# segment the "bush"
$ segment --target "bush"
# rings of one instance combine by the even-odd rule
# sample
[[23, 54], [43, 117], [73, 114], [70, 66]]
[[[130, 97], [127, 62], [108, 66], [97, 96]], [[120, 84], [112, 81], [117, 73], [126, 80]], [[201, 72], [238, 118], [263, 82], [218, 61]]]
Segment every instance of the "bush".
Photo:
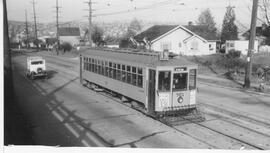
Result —
[[66, 42], [65, 42], [60, 45], [60, 49], [64, 51], [64, 54], [66, 51], [70, 51], [72, 49], [72, 45], [70, 43]]
[[228, 54], [225, 56], [228, 58], [239, 58], [241, 54], [241, 51], [237, 51], [233, 49], [231, 50], [229, 50]]

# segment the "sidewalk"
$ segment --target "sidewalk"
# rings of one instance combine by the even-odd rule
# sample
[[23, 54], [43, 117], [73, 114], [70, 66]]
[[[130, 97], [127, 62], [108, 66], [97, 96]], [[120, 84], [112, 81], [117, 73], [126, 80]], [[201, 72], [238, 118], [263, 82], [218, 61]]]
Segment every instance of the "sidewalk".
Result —
[[265, 84], [265, 88], [263, 92], [258, 91], [259, 84], [257, 83], [251, 83], [251, 87], [252, 88], [248, 89], [243, 88], [243, 82], [240, 82], [233, 80], [226, 79], [225, 77], [219, 76], [200, 74], [198, 76], [198, 81], [202, 83], [212, 84], [212, 85], [224, 87], [229, 88], [233, 88], [237, 90], [241, 90], [243, 91], [250, 92], [258, 94], [266, 94], [270, 96], [270, 86], [269, 84]]

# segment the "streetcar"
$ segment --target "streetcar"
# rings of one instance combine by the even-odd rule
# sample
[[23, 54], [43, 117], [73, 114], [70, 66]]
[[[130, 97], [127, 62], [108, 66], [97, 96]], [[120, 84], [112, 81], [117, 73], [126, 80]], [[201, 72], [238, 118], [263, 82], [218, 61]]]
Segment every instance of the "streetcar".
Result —
[[90, 48], [80, 54], [80, 82], [86, 86], [94, 86], [99, 89], [102, 89], [113, 92], [120, 96], [130, 100], [135, 101], [142, 105], [146, 113], [152, 116], [157, 116], [168, 113], [178, 114], [176, 113], [186, 112], [186, 110], [193, 110], [197, 108], [196, 98], [197, 90], [197, 77], [198, 65], [188, 61], [184, 58], [179, 56], [172, 58], [169, 57], [167, 52], [162, 52], [131, 50], [118, 49], [100, 48]]

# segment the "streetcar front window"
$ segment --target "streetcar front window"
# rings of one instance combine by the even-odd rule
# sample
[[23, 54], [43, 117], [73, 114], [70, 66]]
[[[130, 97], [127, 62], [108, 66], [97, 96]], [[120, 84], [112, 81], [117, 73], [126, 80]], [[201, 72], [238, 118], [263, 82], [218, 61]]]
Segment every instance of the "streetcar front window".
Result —
[[173, 75], [173, 91], [176, 91], [187, 90], [187, 73], [177, 73]]
[[158, 87], [159, 91], [165, 92], [169, 92], [170, 91], [171, 73], [170, 71], [161, 71], [160, 73], [159, 71], [158, 80]]

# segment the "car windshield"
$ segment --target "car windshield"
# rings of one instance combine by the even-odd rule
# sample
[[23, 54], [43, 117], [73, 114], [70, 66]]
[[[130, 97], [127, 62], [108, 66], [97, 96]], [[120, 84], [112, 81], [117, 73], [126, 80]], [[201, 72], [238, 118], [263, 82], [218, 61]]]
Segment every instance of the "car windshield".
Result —
[[43, 64], [43, 61], [32, 61], [31, 63], [32, 65], [36, 65]]

